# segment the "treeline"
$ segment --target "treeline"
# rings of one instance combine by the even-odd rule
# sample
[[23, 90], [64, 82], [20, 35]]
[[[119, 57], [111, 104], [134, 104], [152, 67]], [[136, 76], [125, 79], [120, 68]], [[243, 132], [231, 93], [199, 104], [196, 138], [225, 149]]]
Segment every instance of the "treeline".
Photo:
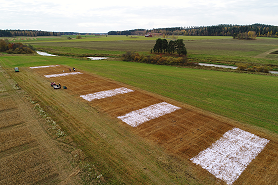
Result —
[[5, 52], [11, 54], [31, 54], [35, 52], [34, 48], [30, 45], [26, 46], [28, 45], [24, 45], [21, 43], [10, 43], [7, 39], [5, 40], [1, 39], [0, 42], [0, 52]]
[[203, 26], [179, 27], [163, 28], [149, 29], [151, 30], [145, 29], [139, 29], [120, 31], [110, 31], [109, 30], [108, 35], [142, 35], [150, 33], [158, 33], [162, 35], [175, 35], [196, 36], [233, 36], [236, 34], [243, 33], [247, 33], [250, 31], [254, 31], [258, 37], [278, 37], [278, 26], [260, 24], [256, 23], [258, 24], [246, 25], [241, 25], [223, 24], [212, 26]]
[[190, 28], [178, 31], [179, 34], [188, 35], [190, 35], [195, 36], [193, 35], [202, 36], [233, 36], [236, 34], [243, 33], [247, 33], [251, 31], [254, 31], [258, 37], [278, 37], [278, 26], [267, 25], [261, 24], [253, 24], [251, 25], [220, 25], [214, 26], [202, 27]]
[[108, 35], [143, 35], [147, 32], [146, 31], [145, 29], [134, 29], [132, 30], [116, 31], [110, 31], [109, 30]]
[[[52, 32], [36, 30], [0, 30], [0, 36], [3, 37], [7, 37], [24, 36], [32, 37], [43, 36], [59, 36], [62, 34], [59, 32]], [[6, 33], [5, 35], [1, 35], [1, 33]]]
[[91, 33], [87, 33], [69, 32], [52, 32], [37, 30], [0, 30], [0, 37], [7, 37], [24, 36], [30, 37], [45, 36], [53, 36], [70, 35], [91, 35]]
[[12, 37], [12, 35], [10, 31], [4, 30], [0, 30], [0, 37]]
[[241, 25], [222, 24], [214, 26], [188, 27], [184, 27], [164, 28], [160, 28], [151, 30], [147, 30], [147, 32], [162, 33], [160, 34], [169, 35], [176, 35], [195, 36], [233, 36], [236, 34], [243, 33], [247, 33], [250, 31], [254, 31], [258, 37], [278, 37], [278, 26], [268, 25], [263, 24]]

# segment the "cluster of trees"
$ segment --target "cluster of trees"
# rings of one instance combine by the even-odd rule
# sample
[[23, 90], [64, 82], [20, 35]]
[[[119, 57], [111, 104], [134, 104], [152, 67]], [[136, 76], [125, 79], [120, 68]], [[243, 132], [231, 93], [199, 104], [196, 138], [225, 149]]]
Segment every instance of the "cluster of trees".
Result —
[[156, 43], [151, 51], [151, 52], [154, 51], [156, 53], [166, 53], [172, 54], [176, 52], [180, 55], [187, 55], [187, 51], [184, 44], [183, 39], [178, 39], [174, 41], [172, 40], [168, 41], [170, 42], [168, 43], [167, 39], [160, 39], [160, 38], [156, 40]]
[[5, 40], [1, 39], [0, 42], [0, 52], [5, 52], [11, 54], [31, 54], [35, 52], [34, 48], [30, 45], [26, 46], [28, 45], [24, 45], [21, 43], [11, 43], [7, 40]]
[[128, 61], [144, 63], [162, 65], [167, 65], [186, 66], [194, 66], [199, 64], [192, 62], [188, 62], [186, 57], [169, 57], [158, 55], [141, 55], [137, 53], [131, 52], [126, 52], [126, 53], [122, 55], [123, 61]]

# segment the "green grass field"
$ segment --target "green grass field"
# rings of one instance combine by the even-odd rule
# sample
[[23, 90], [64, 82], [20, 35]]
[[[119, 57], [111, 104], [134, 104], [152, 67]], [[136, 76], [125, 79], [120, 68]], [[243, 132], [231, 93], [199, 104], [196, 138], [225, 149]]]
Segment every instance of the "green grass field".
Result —
[[278, 97], [277, 93], [278, 89], [278, 78], [275, 76], [269, 76], [249, 74], [215, 71], [195, 69], [181, 68], [128, 62], [116, 61], [97, 61], [81, 60], [63, 57], [22, 56], [2, 56], [0, 61], [4, 66], [12, 68], [16, 66], [23, 67], [44, 65], [57, 64], [61, 64], [75, 67], [99, 75], [153, 92], [208, 111], [231, 118], [240, 122], [257, 126], [267, 129], [274, 132], [278, 133]]
[[[268, 54], [274, 50], [278, 50], [278, 43], [276, 38], [257, 38], [257, 40], [237, 40], [224, 36], [179, 36], [178, 39], [183, 39], [188, 52], [189, 59], [196, 62], [208, 62], [236, 64], [237, 63], [247, 63], [259, 65], [259, 64], [268, 65], [278, 65], [278, 54]], [[141, 54], [149, 54], [155, 43], [156, 37], [148, 38], [141, 36], [106, 36], [89, 36], [87, 37], [83, 36], [82, 39], [67, 40], [67, 36], [46, 38], [39, 38], [36, 40], [26, 40], [25, 42], [32, 45], [36, 48], [48, 51], [54, 51], [60, 53], [82, 54], [86, 53], [94, 55], [101, 55], [106, 54], [115, 55], [119, 55], [129, 51], [139, 52]], [[168, 40], [172, 39], [170, 35]]]

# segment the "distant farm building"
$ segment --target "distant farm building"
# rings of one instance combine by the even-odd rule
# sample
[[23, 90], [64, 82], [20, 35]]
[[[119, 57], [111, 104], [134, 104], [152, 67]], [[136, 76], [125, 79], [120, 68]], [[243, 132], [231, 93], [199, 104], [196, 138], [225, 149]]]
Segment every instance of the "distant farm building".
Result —
[[150, 32], [146, 34], [145, 37], [157, 37], [162, 36], [162, 33], [152, 33]]

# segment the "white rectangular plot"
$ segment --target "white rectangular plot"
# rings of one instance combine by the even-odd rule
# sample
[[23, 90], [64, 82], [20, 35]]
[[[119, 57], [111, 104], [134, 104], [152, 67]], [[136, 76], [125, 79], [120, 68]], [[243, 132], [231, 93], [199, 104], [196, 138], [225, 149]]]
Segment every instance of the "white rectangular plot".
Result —
[[157, 118], [166, 114], [168, 114], [182, 108], [170, 104], [165, 102], [160, 103], [156, 104], [155, 104], [145, 108], [134, 111], [133, 111], [122, 116], [116, 117], [122, 120], [124, 122], [133, 127], [136, 127], [147, 121]]
[[71, 75], [84, 74], [80, 72], [72, 72], [70, 73], [66, 73], [56, 74], [48, 75], [44, 75], [46, 78], [59, 77]]
[[230, 185], [236, 180], [247, 167], [252, 160], [260, 153], [269, 141], [265, 138], [261, 138], [251, 133], [242, 130], [238, 128], [235, 128], [229, 131], [228, 131], [217, 141], [210, 147], [205, 150], [201, 152], [196, 156], [194, 158], [190, 159], [193, 163], [198, 164], [204, 169], [208, 170], [212, 174], [221, 179]]
[[48, 66], [41, 66], [29, 67], [32, 69], [42, 68], [55, 67], [60, 65], [50, 65]]
[[123, 94], [131, 92], [133, 92], [133, 90], [127, 88], [121, 87], [123, 88], [120, 88], [104, 91], [97, 92], [92, 94], [83, 95], [79, 96], [88, 101], [91, 101], [97, 99], [101, 99], [114, 96], [119, 94]]

